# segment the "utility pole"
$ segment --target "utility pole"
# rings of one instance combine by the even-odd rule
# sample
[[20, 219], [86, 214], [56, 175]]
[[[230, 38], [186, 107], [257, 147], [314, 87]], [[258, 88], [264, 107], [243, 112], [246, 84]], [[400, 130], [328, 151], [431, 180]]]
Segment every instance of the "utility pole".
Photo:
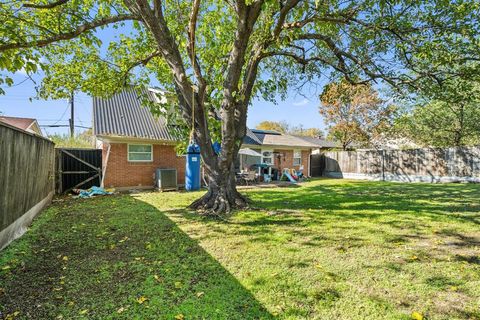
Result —
[[70, 128], [70, 137], [73, 138], [74, 138], [74, 95], [73, 90], [70, 97], [71, 113], [71, 117], [69, 122]]

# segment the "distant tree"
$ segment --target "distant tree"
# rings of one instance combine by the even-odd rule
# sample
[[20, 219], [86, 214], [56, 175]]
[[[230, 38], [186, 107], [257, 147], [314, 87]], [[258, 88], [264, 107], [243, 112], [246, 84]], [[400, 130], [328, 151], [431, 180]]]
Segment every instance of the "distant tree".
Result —
[[456, 80], [444, 82], [440, 85], [431, 84], [428, 96], [417, 96], [417, 103], [395, 121], [395, 132], [406, 137], [423, 146], [444, 147], [459, 146], [476, 144], [480, 143], [480, 85], [473, 81], [464, 81]]
[[403, 133], [417, 143], [424, 146], [441, 147], [446, 147], [468, 145], [475, 144], [480, 142], [480, 110], [479, 106], [468, 104], [449, 104], [445, 102], [438, 101], [434, 101], [424, 106], [418, 106], [410, 113], [397, 120], [396, 126], [401, 128]]
[[301, 125], [294, 127], [289, 130], [289, 133], [293, 135], [309, 137], [320, 138], [324, 138], [324, 135], [321, 129], [317, 128], [305, 128]]
[[329, 131], [328, 136], [340, 142], [344, 150], [354, 143], [358, 145], [367, 145], [388, 126], [390, 125], [390, 118], [393, 113], [393, 107], [388, 105], [379, 97], [377, 92], [372, 88], [370, 84], [352, 84], [344, 78], [339, 81], [328, 84], [324, 89], [320, 97], [321, 103], [319, 111], [329, 126]]
[[92, 130], [90, 129], [79, 134], [72, 138], [67, 134], [56, 134], [48, 135], [48, 138], [54, 142], [56, 147], [75, 148], [90, 148], [94, 147], [94, 140], [92, 134]]
[[285, 121], [276, 122], [274, 121], [261, 121], [256, 127], [256, 129], [263, 130], [270, 130], [278, 132], [284, 134], [288, 134], [301, 136], [321, 138], [323, 137], [323, 132], [318, 128], [304, 128], [303, 125], [296, 126], [292, 126]]
[[290, 127], [288, 123], [284, 121], [277, 122], [273, 121], [261, 121], [256, 127], [256, 129], [263, 130], [270, 130], [279, 132], [284, 134], [288, 132]]

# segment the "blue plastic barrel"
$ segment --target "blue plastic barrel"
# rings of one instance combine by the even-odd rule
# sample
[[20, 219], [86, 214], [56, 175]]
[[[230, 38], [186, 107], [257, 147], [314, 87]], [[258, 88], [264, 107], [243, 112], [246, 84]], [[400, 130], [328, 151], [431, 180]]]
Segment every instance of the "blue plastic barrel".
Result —
[[185, 189], [188, 191], [193, 191], [201, 189], [200, 188], [200, 147], [196, 144], [190, 144], [187, 148], [186, 162], [185, 181]]
[[221, 144], [219, 142], [215, 141], [212, 145], [214, 152], [218, 155], [220, 154], [221, 150]]

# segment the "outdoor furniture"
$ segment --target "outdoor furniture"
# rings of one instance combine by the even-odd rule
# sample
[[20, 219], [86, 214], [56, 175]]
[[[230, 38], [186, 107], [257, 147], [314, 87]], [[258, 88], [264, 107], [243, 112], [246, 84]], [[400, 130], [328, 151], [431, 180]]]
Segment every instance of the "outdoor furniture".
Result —
[[254, 171], [250, 171], [246, 173], [243, 178], [246, 184], [247, 185], [252, 182], [256, 182], [256, 172]]

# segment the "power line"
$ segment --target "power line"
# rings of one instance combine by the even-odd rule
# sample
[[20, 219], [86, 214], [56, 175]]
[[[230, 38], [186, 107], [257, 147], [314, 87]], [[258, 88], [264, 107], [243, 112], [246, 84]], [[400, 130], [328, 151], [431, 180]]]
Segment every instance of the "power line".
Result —
[[63, 117], [64, 117], [69, 107], [68, 103], [67, 106], [64, 111], [62, 115], [59, 120], [57, 120], [54, 124], [54, 125], [61, 121], [63, 121]]
[[[66, 125], [40, 125], [40, 127], [52, 128], [63, 127], [70, 127], [70, 124]], [[74, 127], [86, 129], [91, 129], [91, 127], [83, 126], [79, 125], [75, 125]]]

